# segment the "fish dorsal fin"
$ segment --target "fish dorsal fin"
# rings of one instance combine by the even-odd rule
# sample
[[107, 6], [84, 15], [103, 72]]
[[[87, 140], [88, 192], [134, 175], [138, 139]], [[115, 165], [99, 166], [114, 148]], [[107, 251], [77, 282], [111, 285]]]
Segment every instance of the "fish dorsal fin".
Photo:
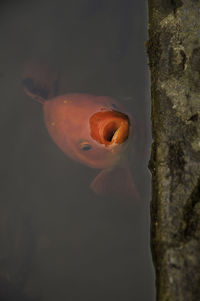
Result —
[[32, 61], [32, 62], [27, 63], [24, 67], [22, 78], [22, 81], [24, 89], [27, 95], [36, 101], [43, 103], [47, 100], [56, 97], [58, 94], [59, 78], [58, 73], [52, 70], [48, 65], [44, 63], [36, 62]]

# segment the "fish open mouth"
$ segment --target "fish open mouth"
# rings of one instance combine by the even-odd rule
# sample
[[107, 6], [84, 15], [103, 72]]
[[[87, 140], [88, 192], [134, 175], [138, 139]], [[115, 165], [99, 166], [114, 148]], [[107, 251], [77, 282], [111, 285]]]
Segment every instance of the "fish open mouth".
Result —
[[114, 122], [109, 123], [107, 126], [104, 127], [104, 139], [109, 142], [111, 142], [115, 134], [118, 129], [117, 124]]
[[120, 144], [127, 140], [128, 136], [129, 136], [130, 126], [130, 122], [128, 117], [126, 114], [116, 111], [105, 111], [103, 112], [98, 112], [91, 116], [90, 121], [91, 136], [97, 141], [107, 146], [114, 144]]

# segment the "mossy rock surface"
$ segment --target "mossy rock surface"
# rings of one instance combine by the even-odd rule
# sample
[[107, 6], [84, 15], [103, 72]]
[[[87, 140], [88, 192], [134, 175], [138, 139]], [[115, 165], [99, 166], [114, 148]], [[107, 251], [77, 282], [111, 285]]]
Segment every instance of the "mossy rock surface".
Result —
[[157, 301], [181, 301], [185, 300], [200, 301], [200, 1], [185, 0], [179, 1], [149, 0], [149, 37], [147, 48], [151, 73], [152, 116], [153, 140], [151, 159], [149, 164], [153, 181], [153, 194], [151, 208], [151, 239], [153, 259], [156, 271]]

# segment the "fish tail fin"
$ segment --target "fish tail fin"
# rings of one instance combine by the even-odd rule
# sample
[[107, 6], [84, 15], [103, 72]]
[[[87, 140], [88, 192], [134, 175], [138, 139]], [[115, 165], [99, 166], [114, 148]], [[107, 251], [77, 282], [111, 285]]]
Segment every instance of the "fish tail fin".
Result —
[[58, 92], [59, 77], [57, 72], [53, 71], [48, 65], [44, 63], [40, 63], [39, 61], [32, 61], [24, 65], [23, 69], [22, 80], [24, 90], [27, 95], [36, 101], [43, 104], [45, 101], [54, 97], [57, 96]]
[[108, 195], [116, 197], [120, 197], [131, 199], [129, 198], [139, 201], [140, 198], [134, 182], [134, 180], [129, 168], [122, 167], [118, 167], [111, 170], [102, 170], [96, 177], [92, 182], [90, 185], [91, 189], [98, 195]]

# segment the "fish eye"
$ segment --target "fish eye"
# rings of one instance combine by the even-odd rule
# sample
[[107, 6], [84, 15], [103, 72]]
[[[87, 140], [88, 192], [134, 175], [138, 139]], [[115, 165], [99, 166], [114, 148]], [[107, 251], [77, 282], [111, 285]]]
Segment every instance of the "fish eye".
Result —
[[113, 108], [118, 109], [118, 106], [117, 105], [113, 103], [114, 104], [111, 104]]
[[92, 147], [87, 141], [84, 141], [80, 142], [79, 146], [81, 150], [86, 151], [90, 150]]
[[111, 104], [107, 104], [104, 108], [103, 106], [100, 110], [102, 111], [107, 110], [112, 110], [110, 111], [114, 110], [118, 110], [119, 109], [117, 105], [113, 103]]

